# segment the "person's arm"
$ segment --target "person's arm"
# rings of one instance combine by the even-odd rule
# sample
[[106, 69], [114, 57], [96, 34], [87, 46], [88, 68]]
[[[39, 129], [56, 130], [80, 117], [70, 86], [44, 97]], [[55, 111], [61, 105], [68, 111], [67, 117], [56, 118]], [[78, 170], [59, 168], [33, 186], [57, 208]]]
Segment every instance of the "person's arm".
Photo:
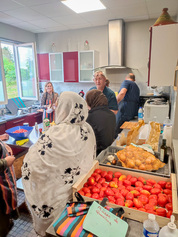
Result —
[[0, 172], [4, 171], [6, 168], [12, 165], [15, 159], [15, 157], [13, 156], [8, 156], [4, 159], [0, 159]]
[[122, 88], [118, 95], [117, 94], [116, 100], [117, 98], [117, 102], [118, 104], [121, 100], [122, 101], [126, 94], [127, 90], [126, 88]]
[[0, 140], [4, 141], [2, 140], [8, 140], [9, 139], [9, 135], [5, 133], [2, 135], [0, 135]]

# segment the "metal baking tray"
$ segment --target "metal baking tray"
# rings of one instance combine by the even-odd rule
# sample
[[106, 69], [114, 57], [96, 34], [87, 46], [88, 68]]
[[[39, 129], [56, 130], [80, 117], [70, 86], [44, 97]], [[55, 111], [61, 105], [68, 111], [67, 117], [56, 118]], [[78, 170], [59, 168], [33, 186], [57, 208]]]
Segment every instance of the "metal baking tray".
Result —
[[[116, 164], [117, 165], [110, 165], [106, 164], [108, 161], [108, 159], [107, 159], [109, 155], [114, 155], [120, 150], [125, 149], [115, 146], [110, 146], [101, 152], [96, 158], [96, 160], [98, 160], [100, 165], [106, 166], [109, 167], [121, 169], [134, 171], [135, 172], [145, 173], [149, 174], [156, 175], [164, 177], [170, 177], [171, 169], [170, 160], [170, 155], [169, 153], [168, 164], [164, 164], [166, 165], [164, 167], [159, 169], [156, 171], [147, 171], [135, 169], [128, 168], [122, 167], [121, 163], [118, 160]], [[159, 158], [159, 153], [155, 153], [154, 155], [158, 158]]]

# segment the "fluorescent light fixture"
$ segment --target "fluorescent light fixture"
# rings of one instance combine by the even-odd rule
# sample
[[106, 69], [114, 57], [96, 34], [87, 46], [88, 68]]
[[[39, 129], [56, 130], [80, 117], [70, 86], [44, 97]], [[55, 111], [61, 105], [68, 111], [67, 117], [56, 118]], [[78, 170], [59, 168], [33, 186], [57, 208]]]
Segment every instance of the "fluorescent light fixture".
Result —
[[61, 2], [71, 9], [77, 13], [80, 13], [93, 11], [97, 10], [106, 9], [106, 7], [99, 1], [101, 0], [62, 0]]

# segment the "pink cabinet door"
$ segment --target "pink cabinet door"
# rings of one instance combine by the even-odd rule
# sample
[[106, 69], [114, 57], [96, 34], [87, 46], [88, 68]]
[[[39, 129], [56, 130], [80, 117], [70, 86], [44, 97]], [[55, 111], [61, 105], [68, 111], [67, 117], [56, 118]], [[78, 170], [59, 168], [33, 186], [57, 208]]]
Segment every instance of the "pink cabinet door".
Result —
[[44, 54], [37, 54], [38, 64], [38, 65], [39, 80], [40, 82], [45, 81], [50, 81], [50, 77], [49, 64], [49, 54], [47, 53]]
[[77, 82], [79, 81], [78, 76], [78, 52], [64, 52], [63, 55], [64, 74], [64, 82]]

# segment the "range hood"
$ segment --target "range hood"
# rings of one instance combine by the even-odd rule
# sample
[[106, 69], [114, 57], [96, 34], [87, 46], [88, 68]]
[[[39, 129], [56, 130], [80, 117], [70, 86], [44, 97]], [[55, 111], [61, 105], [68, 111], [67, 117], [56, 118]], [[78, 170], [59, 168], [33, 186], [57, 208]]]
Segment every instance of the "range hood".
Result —
[[99, 67], [101, 69], [126, 69], [129, 67], [125, 67], [124, 64], [124, 53], [125, 43], [124, 45], [125, 39], [125, 25], [123, 19], [117, 19], [113, 20], [110, 20], [108, 23], [108, 65]]

